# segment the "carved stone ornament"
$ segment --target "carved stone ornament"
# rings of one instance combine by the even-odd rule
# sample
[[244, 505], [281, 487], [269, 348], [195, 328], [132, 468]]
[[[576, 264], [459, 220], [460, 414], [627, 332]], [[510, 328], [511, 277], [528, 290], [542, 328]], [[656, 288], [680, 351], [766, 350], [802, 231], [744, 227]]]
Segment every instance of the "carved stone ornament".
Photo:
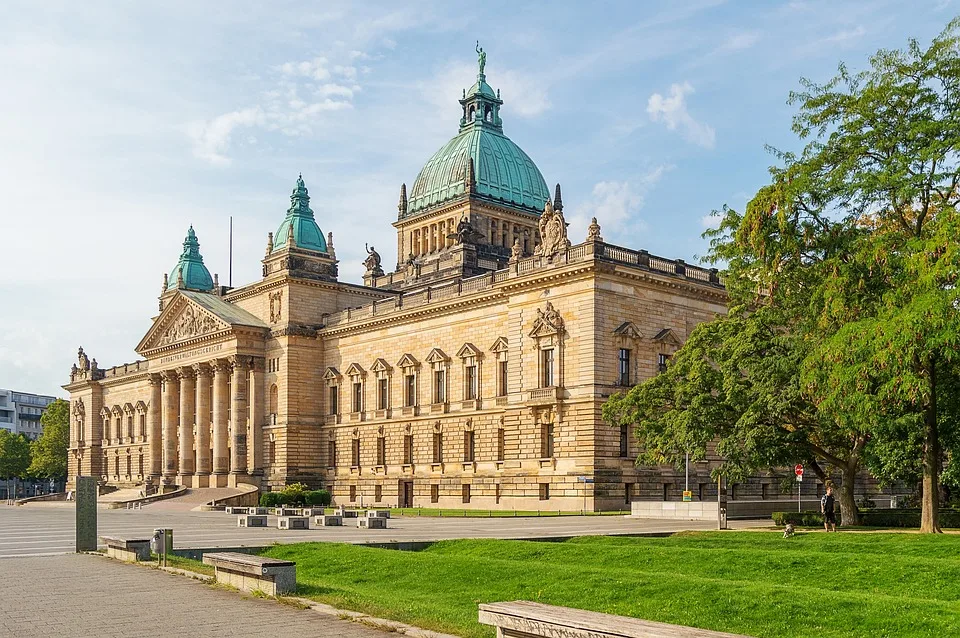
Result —
[[381, 265], [381, 257], [374, 247], [365, 244], [365, 249], [368, 255], [363, 263], [366, 269], [367, 274], [380, 277], [384, 275]]
[[565, 250], [571, 245], [567, 235], [566, 223], [561, 211], [555, 211], [552, 203], [548, 200], [545, 205], [544, 211], [540, 218], [538, 226], [541, 242], [534, 250], [534, 255], [550, 258]]
[[591, 242], [602, 242], [603, 240], [600, 233], [601, 229], [596, 217], [593, 217], [589, 226], [586, 241]]
[[515, 238], [513, 245], [511, 249], [510, 263], [514, 263], [518, 261], [522, 258], [523, 254], [523, 250], [521, 246], [519, 238]]
[[282, 298], [282, 291], [277, 291], [269, 294], [270, 309], [270, 323], [276, 323], [281, 320]]
[[78, 421], [82, 421], [85, 416], [85, 409], [82, 397], [75, 402], [73, 412], [74, 415]]
[[158, 345], [165, 345], [174, 343], [215, 331], [220, 327], [218, 321], [211, 316], [200, 312], [191, 305], [187, 305], [178, 317], [163, 331], [158, 340]]
[[530, 337], [537, 337], [562, 333], [564, 329], [564, 322], [562, 317], [558, 311], [554, 308], [551, 302], [547, 302], [545, 309], [537, 309], [537, 318], [534, 322], [533, 328], [530, 333]]

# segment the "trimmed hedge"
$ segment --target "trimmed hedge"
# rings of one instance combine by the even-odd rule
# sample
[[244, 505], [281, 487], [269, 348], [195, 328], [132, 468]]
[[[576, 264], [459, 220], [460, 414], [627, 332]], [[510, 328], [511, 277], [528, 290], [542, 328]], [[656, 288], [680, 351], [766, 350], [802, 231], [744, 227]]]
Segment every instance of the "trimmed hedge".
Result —
[[263, 507], [274, 507], [286, 505], [298, 506], [309, 505], [327, 506], [331, 504], [332, 500], [331, 494], [325, 490], [316, 490], [314, 491], [297, 491], [289, 492], [285, 491], [273, 492], [265, 492], [261, 494], [259, 501], [259, 505]]
[[[920, 528], [920, 509], [871, 509], [860, 511], [861, 525], [871, 527]], [[817, 511], [805, 511], [803, 512], [774, 512], [772, 518], [776, 526], [783, 526], [789, 523], [796, 526], [813, 527], [819, 527], [823, 525], [823, 515]], [[939, 513], [940, 526], [946, 528], [960, 528], [960, 510], [954, 509], [941, 509]], [[838, 523], [841, 523], [841, 515], [838, 509], [837, 514]]]

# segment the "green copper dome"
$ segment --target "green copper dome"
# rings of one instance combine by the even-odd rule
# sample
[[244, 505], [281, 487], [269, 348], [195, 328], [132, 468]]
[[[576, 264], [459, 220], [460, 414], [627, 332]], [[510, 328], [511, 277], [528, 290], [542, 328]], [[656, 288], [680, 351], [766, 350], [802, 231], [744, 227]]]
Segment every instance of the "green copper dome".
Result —
[[[463, 109], [459, 133], [436, 152], [427, 162], [414, 182], [406, 210], [401, 212], [401, 218], [410, 217], [425, 209], [463, 195], [469, 187], [468, 183], [472, 178], [475, 195], [536, 213], [540, 213], [549, 197], [547, 185], [540, 171], [527, 154], [503, 133], [499, 111], [503, 101], [486, 82], [483, 70], [486, 55], [479, 49], [481, 69], [477, 81], [463, 96], [460, 102]], [[469, 165], [472, 158], [474, 167], [474, 176], [469, 176]]]
[[292, 190], [291, 203], [286, 216], [273, 237], [273, 252], [279, 251], [286, 246], [292, 223], [294, 245], [298, 248], [327, 253], [327, 245], [322, 232], [315, 221], [314, 214], [309, 205], [309, 197], [307, 189], [301, 175], [298, 178], [296, 188]]
[[214, 282], [208, 270], [204, 264], [203, 259], [199, 251], [199, 243], [191, 224], [183, 244], [183, 251], [177, 264], [169, 274], [167, 289], [177, 289], [182, 274], [182, 288], [204, 291], [208, 291], [213, 288]]

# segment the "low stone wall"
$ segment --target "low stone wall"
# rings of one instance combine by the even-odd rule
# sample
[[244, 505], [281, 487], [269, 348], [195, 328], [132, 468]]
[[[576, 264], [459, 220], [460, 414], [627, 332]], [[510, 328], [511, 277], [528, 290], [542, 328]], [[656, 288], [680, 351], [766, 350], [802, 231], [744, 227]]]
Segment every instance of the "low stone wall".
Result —
[[134, 503], [148, 504], [154, 502], [178, 497], [184, 494], [188, 488], [181, 486], [177, 486], [173, 491], [165, 493], [159, 493], [148, 496], [122, 501], [111, 502], [106, 504], [107, 509], [125, 509], [129, 504]]
[[14, 502], [16, 506], [22, 505], [34, 502], [57, 501], [66, 501], [66, 492], [58, 492], [60, 493], [55, 493], [35, 496], [19, 499]]
[[655, 518], [689, 520], [709, 520], [716, 521], [718, 517], [718, 506], [717, 502], [697, 501], [684, 502], [672, 501], [633, 501], [631, 505], [631, 516], [639, 518]]
[[228, 507], [229, 506], [254, 507], [259, 504], [259, 488], [255, 486], [247, 484], [237, 484], [237, 489], [247, 489], [244, 493], [214, 500], [207, 505]]

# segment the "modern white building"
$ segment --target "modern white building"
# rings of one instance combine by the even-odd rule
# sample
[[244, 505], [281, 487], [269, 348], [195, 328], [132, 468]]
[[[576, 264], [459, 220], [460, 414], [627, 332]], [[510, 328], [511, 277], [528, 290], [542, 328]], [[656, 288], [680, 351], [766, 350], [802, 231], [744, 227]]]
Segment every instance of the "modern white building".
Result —
[[22, 433], [29, 439], [33, 440], [37, 439], [43, 430], [39, 419], [49, 404], [53, 402], [57, 397], [22, 392], [0, 388], [0, 427], [14, 433]]

